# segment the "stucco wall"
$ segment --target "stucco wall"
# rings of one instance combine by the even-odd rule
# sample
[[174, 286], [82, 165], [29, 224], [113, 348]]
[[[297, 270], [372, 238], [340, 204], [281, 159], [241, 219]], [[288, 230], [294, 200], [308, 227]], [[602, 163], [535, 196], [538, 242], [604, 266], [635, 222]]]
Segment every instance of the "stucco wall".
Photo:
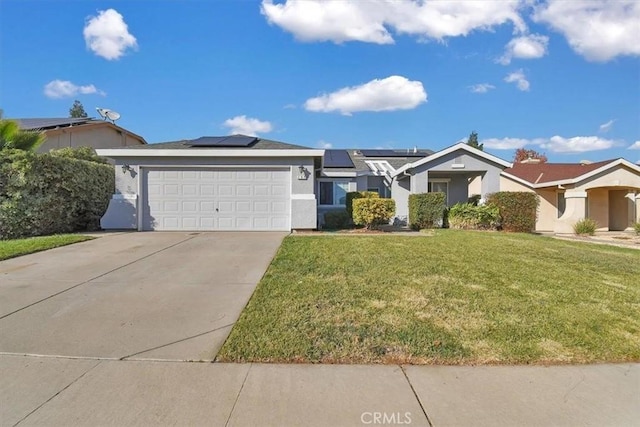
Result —
[[391, 193], [392, 197], [396, 202], [396, 218], [401, 222], [406, 222], [408, 219], [408, 200], [411, 193], [410, 189], [411, 181], [407, 178], [399, 181], [397, 177], [392, 181]]
[[558, 217], [557, 204], [557, 193], [556, 189], [532, 189], [518, 182], [514, 181], [507, 177], [501, 176], [500, 179], [500, 191], [508, 191], [533, 192], [537, 194], [540, 202], [537, 213], [536, 228], [537, 231], [553, 231]]
[[575, 188], [579, 190], [585, 190], [598, 187], [617, 187], [634, 188], [640, 190], [640, 173], [634, 171], [622, 165], [617, 167], [596, 175], [578, 183]]
[[[469, 179], [482, 173], [479, 193], [483, 196], [500, 190], [500, 175], [504, 167], [460, 149], [415, 168], [412, 178], [412, 192], [417, 193], [426, 192], [430, 175], [434, 178], [447, 177], [451, 179], [449, 189], [450, 195], [448, 203], [467, 202], [469, 193]], [[464, 165], [464, 167], [456, 167], [452, 165]]]
[[70, 127], [54, 130], [45, 131], [47, 137], [45, 142], [39, 147], [38, 152], [48, 152], [52, 149], [87, 146], [94, 148], [118, 148], [135, 145], [143, 145], [142, 141], [107, 125], [91, 125], [87, 126]]
[[599, 188], [595, 189], [587, 190], [588, 217], [596, 221], [598, 225], [598, 230], [608, 230], [609, 222], [609, 210], [608, 205], [609, 191], [604, 188]]

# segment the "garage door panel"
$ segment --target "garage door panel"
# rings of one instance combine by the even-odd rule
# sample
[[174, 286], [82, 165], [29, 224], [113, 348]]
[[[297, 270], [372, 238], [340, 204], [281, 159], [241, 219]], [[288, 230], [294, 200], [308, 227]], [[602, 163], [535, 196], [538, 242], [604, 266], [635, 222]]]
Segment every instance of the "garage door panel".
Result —
[[174, 168], [144, 169], [146, 189], [143, 224], [145, 229], [168, 230], [289, 230], [290, 218], [290, 173], [288, 169], [273, 170], [245, 168], [236, 170], [208, 168], [196, 168], [185, 170]]

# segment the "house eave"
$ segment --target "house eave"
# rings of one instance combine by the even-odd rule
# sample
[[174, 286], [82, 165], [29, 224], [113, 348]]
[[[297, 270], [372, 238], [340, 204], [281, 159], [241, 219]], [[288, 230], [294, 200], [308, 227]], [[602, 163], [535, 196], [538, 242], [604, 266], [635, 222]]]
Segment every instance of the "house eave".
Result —
[[324, 156], [324, 150], [312, 149], [253, 149], [199, 149], [195, 150], [181, 149], [99, 149], [95, 151], [99, 156], [112, 158], [149, 157], [210, 157], [305, 157], [320, 157]]

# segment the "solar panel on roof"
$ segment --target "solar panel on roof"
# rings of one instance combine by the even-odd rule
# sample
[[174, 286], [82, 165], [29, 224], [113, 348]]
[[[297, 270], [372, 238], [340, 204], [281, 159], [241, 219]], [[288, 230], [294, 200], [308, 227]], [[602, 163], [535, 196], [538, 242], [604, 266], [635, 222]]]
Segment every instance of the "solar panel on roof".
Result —
[[193, 140], [187, 141], [185, 145], [201, 147], [247, 147], [257, 141], [258, 137], [253, 137], [241, 135], [231, 135], [233, 136], [213, 137], [203, 137]]
[[325, 150], [324, 161], [324, 167], [329, 168], [353, 168], [354, 165], [347, 151], [345, 150], [337, 150]]

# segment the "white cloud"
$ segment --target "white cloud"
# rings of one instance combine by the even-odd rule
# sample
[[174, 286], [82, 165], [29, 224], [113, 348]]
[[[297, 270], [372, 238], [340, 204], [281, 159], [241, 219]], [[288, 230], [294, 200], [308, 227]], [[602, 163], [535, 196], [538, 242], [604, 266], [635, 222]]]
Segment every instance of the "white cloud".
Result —
[[283, 3], [274, 4], [272, 0], [262, 0], [261, 11], [268, 21], [291, 33], [300, 41], [331, 41], [338, 43], [349, 41], [357, 41], [381, 44], [390, 44], [394, 42], [391, 30], [399, 34], [406, 34], [424, 38], [441, 40], [447, 37], [465, 36], [474, 30], [490, 30], [495, 26], [511, 22], [517, 31], [525, 31], [527, 27], [517, 11], [522, 5], [519, 0], [509, 0], [484, 2], [472, 0], [458, 1], [408, 1], [386, 0], [351, 1], [313, 0], [287, 0]]
[[546, 142], [539, 145], [543, 148], [551, 150], [552, 152], [561, 153], [578, 153], [592, 151], [602, 150], [611, 148], [617, 145], [616, 141], [601, 138], [596, 136], [579, 136], [570, 138], [566, 138], [559, 136], [553, 136]]
[[223, 125], [229, 128], [231, 134], [241, 134], [251, 136], [257, 136], [258, 133], [267, 133], [271, 132], [273, 128], [271, 123], [267, 121], [262, 121], [254, 118], [246, 117], [245, 115], [241, 115], [226, 120]]
[[109, 60], [113, 60], [118, 59], [126, 53], [127, 49], [133, 49], [137, 48], [137, 42], [135, 37], [129, 33], [127, 24], [125, 23], [122, 15], [112, 8], [105, 11], [99, 11], [98, 16], [89, 17], [85, 25], [83, 33], [86, 45], [90, 49], [97, 55]]
[[329, 149], [333, 148], [333, 144], [329, 142], [323, 141], [325, 140], [321, 140], [316, 144], [318, 148], [325, 149]]
[[629, 149], [640, 150], [640, 140], [636, 141], [634, 141], [636, 142], [627, 148]]
[[640, 3], [636, 0], [549, 0], [537, 7], [533, 16], [534, 21], [547, 23], [555, 30], [563, 34], [574, 51], [583, 56], [588, 60], [604, 62], [623, 55], [640, 56], [639, 30], [640, 14]]
[[478, 83], [480, 84], [476, 84], [469, 86], [469, 89], [474, 93], [486, 93], [490, 90], [496, 89], [494, 88], [496, 87], [492, 85], [487, 83]]
[[616, 119], [612, 119], [607, 122], [599, 126], [599, 130], [600, 132], [605, 133], [611, 130]]
[[500, 139], [496, 138], [491, 138], [480, 141], [485, 147], [493, 149], [505, 150], [509, 150], [521, 148], [527, 145], [531, 145], [531, 140], [519, 138], [507, 138], [509, 137]]
[[47, 83], [44, 87], [44, 92], [45, 96], [55, 99], [62, 98], [73, 97], [79, 94], [97, 94], [105, 96], [105, 92], [95, 87], [93, 84], [81, 86], [76, 85], [70, 81], [65, 81], [57, 79]]
[[518, 89], [522, 91], [529, 91], [530, 87], [530, 83], [526, 78], [522, 69], [516, 71], [511, 73], [505, 77], [504, 81], [510, 83], [516, 83]]
[[513, 38], [505, 47], [505, 53], [497, 62], [507, 66], [513, 58], [530, 59], [541, 58], [547, 53], [547, 49], [549, 38], [546, 36], [535, 34]]
[[[578, 153], [608, 149], [613, 147], [619, 145], [616, 141], [605, 139], [595, 136], [580, 136], [569, 138], [565, 138], [557, 135], [550, 138], [536, 138], [532, 139], [520, 138], [491, 138], [480, 141], [487, 148], [503, 150], [511, 150], [525, 147], [526, 146], [538, 146], [544, 149], [557, 153]], [[640, 143], [638, 148], [640, 149]]]
[[371, 111], [375, 112], [412, 109], [427, 101], [427, 94], [421, 82], [417, 81], [411, 81], [401, 76], [391, 76], [383, 79], [376, 79], [359, 86], [346, 87], [332, 93], [308, 99], [305, 103], [305, 110], [317, 112], [329, 112], [338, 111], [345, 115], [350, 115], [354, 112]]

